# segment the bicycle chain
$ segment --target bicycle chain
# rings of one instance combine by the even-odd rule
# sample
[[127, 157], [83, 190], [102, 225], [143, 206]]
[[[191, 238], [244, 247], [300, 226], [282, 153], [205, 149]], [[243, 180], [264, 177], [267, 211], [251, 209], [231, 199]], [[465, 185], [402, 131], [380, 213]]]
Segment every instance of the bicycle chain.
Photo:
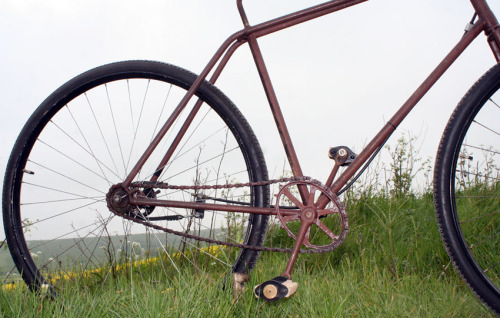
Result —
[[[222, 189], [246, 187], [257, 186], [264, 186], [279, 183], [297, 181], [309, 181], [314, 180], [309, 177], [291, 177], [289, 178], [284, 178], [253, 182], [232, 184], [212, 185], [195, 185], [191, 186], [169, 185], [168, 183], [144, 181], [131, 183], [131, 187], [140, 188], [167, 189], [180, 190], [195, 190]], [[289, 253], [293, 250], [290, 248], [277, 248], [260, 246], [256, 246], [239, 243], [227, 242], [198, 236], [170, 229], [152, 223], [147, 221], [147, 217], [140, 215], [133, 216], [122, 214], [119, 216], [136, 223], [141, 224], [147, 227], [186, 238], [205, 242], [215, 244], [258, 251], [279, 252]], [[310, 249], [300, 249], [300, 253], [322, 253], [334, 250], [337, 246], [333, 246], [328, 248]]]
[[264, 186], [282, 182], [303, 181], [308, 181], [313, 180], [309, 177], [288, 177], [290, 178], [271, 179], [273, 180], [262, 181], [243, 183], [228, 184], [214, 185], [197, 185], [189, 186], [169, 185], [168, 183], [158, 182], [145, 181], [139, 182], [135, 182], [131, 183], [131, 187], [150, 188], [166, 189], [185, 190], [202, 190], [219, 189], [236, 188], [243, 187], [260, 186]]

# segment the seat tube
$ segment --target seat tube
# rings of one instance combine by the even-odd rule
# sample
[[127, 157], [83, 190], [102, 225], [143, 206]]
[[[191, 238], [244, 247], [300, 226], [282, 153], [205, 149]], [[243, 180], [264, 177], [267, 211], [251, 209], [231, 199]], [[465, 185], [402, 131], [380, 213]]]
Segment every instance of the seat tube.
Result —
[[[250, 34], [248, 37], [248, 43], [259, 73], [261, 80], [263, 84], [268, 101], [281, 139], [284, 147], [285, 152], [289, 162], [293, 175], [299, 177], [303, 176], [303, 174], [288, 130], [273, 87], [259, 46], [255, 34]], [[308, 196], [306, 187], [300, 186], [299, 189], [302, 199], [306, 199]]]

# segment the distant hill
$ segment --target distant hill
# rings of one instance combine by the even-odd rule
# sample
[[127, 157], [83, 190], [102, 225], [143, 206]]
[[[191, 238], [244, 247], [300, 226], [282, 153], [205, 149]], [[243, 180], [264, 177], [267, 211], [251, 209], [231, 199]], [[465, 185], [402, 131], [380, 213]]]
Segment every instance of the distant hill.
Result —
[[[118, 257], [120, 252], [123, 256], [124, 251], [132, 252], [136, 255], [140, 256], [144, 256], [145, 252], [149, 251], [155, 254], [166, 249], [171, 253], [175, 253], [181, 244], [182, 237], [171, 234], [154, 232], [154, 234], [133, 234], [128, 236], [126, 241], [125, 236], [97, 237], [80, 238], [62, 239], [49, 241], [47, 240], [33, 240], [27, 242], [31, 250], [34, 259], [37, 264], [49, 264], [49, 266], [74, 266], [80, 264], [83, 266], [97, 266], [108, 263], [110, 252], [113, 257]], [[9, 250], [2, 248], [0, 251], [0, 274], [4, 275], [10, 272], [14, 266]], [[60, 259], [62, 254], [66, 264], [56, 264], [49, 259]], [[201, 230], [199, 234], [203, 237], [208, 237], [211, 231], [207, 230]], [[197, 242], [192, 240], [188, 240], [187, 247], [192, 243]], [[92, 254], [92, 265], [89, 265]], [[200, 246], [204, 246], [203, 241]], [[97, 265], [95, 259], [97, 259]]]

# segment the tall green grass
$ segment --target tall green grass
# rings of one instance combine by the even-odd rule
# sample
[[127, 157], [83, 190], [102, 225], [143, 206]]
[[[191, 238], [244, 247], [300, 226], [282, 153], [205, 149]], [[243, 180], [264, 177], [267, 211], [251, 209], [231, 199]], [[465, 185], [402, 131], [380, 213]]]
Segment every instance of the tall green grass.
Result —
[[[67, 281], [75, 288], [62, 288], [65, 292], [56, 300], [50, 300], [43, 295], [32, 293], [22, 288], [6, 291], [0, 289], [0, 312], [2, 317], [226, 317], [470, 317], [493, 317], [492, 313], [476, 298], [457, 274], [450, 262], [441, 241], [435, 219], [431, 193], [427, 191], [409, 191], [411, 185], [406, 178], [401, 178], [404, 188], [397, 191], [384, 191], [380, 182], [367, 182], [347, 193], [345, 202], [350, 222], [350, 231], [344, 244], [333, 252], [322, 254], [300, 254], [293, 272], [293, 280], [299, 283], [297, 293], [290, 298], [270, 303], [255, 298], [252, 291], [254, 286], [280, 274], [284, 269], [289, 255], [263, 252], [244, 293], [236, 298], [232, 292], [229, 273], [216, 268], [208, 271], [207, 275], [201, 275], [194, 269], [169, 272], [169, 277], [157, 279], [153, 265], [149, 264], [141, 269], [148, 273], [143, 281], [131, 280], [128, 275], [118, 275], [104, 284], [93, 284], [85, 279]], [[397, 179], [391, 179], [391, 187], [397, 186]], [[276, 240], [282, 234], [275, 232]], [[403, 169], [400, 173], [413, 173]]]
[[168, 317], [304, 317], [341, 317], [348, 316], [371, 317], [387, 316], [444, 317], [487, 317], [492, 315], [475, 297], [454, 271], [440, 240], [434, 216], [431, 196], [427, 194], [418, 197], [407, 197], [399, 199], [384, 197], [364, 197], [348, 205], [351, 224], [351, 232], [343, 245], [334, 252], [316, 255], [300, 255], [293, 273], [293, 279], [300, 284], [296, 294], [290, 298], [274, 303], [267, 303], [255, 298], [251, 290], [253, 286], [281, 273], [286, 265], [287, 255], [283, 254], [263, 253], [244, 294], [237, 299], [233, 295], [229, 284], [222, 290], [227, 273], [215, 270], [208, 276], [201, 276], [195, 271], [172, 272], [172, 276], [167, 280], [156, 280], [154, 274], [145, 281], [130, 281], [127, 275], [119, 276], [103, 287], [90, 288], [84, 284], [76, 284], [74, 289], [65, 289], [69, 294], [60, 295], [60, 300], [52, 301], [23, 289], [0, 292], [0, 307], [3, 316], [8, 317]]

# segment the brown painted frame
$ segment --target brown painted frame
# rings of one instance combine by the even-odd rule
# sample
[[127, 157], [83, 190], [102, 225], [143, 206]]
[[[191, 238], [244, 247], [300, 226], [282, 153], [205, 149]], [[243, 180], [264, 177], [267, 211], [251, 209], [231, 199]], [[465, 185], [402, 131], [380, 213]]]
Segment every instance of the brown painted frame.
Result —
[[[248, 43], [259, 73], [277, 127], [294, 176], [303, 176], [302, 170], [291, 139], [257, 41], [261, 37], [345, 8], [353, 6], [369, 0], [334, 0], [253, 26], [249, 24], [241, 0], [237, 0], [237, 6], [244, 25], [244, 29], [232, 35], [224, 41], [168, 119], [122, 184], [124, 189], [128, 188], [137, 174], [196, 91], [213, 70], [209, 81], [214, 84], [234, 52], [244, 43]], [[485, 0], [470, 0], [478, 15], [478, 19], [450, 52], [368, 144], [348, 167], [329, 188], [334, 193], [338, 193], [386, 140], [419, 101], [477, 36], [484, 31], [492, 51], [497, 61], [500, 61], [500, 26], [498, 21]], [[130, 203], [134, 205], [158, 206], [238, 212], [268, 215], [275, 215], [276, 211], [272, 208], [266, 208], [174, 201], [130, 196]], [[196, 115], [202, 103], [198, 100], [158, 167], [151, 181], [156, 181], [168, 161]], [[324, 208], [328, 202], [326, 198], [318, 202], [318, 208]], [[301, 188], [301, 194], [303, 198], [307, 197], [307, 189]]]
[[[129, 192], [129, 201], [131, 205], [146, 206], [159, 206], [231, 212], [239, 212], [266, 215], [277, 215], [276, 209], [269, 207], [258, 207], [163, 200], [132, 195], [130, 187], [133, 180], [194, 94], [210, 73], [214, 70], [209, 81], [214, 84], [234, 52], [244, 43], [248, 43], [270, 105], [292, 172], [295, 177], [302, 177], [303, 174], [268, 72], [256, 38], [258, 38], [345, 8], [353, 6], [369, 0], [334, 0], [250, 27], [241, 0], [237, 0], [237, 6], [245, 29], [230, 36], [220, 47], [177, 106], [122, 184], [122, 188]], [[329, 174], [327, 185], [332, 193], [338, 194], [349, 181], [365, 164], [369, 164], [371, 159], [412, 109], [479, 34], [484, 31], [494, 56], [500, 62], [500, 26], [498, 21], [485, 0], [470, 0], [478, 16], [478, 20], [470, 28], [450, 52], [392, 117], [339, 177], [333, 183], [338, 167], [337, 163]], [[203, 103], [198, 100], [159, 165], [150, 181], [157, 181], [163, 169], [173, 154]], [[314, 223], [314, 219], [302, 213], [300, 219], [302, 223], [285, 270], [281, 275], [290, 278], [292, 269], [309, 228]], [[324, 209], [330, 200], [322, 194], [315, 204], [317, 210]], [[303, 202], [308, 201], [308, 191], [306, 186], [299, 186], [299, 192]], [[286, 210], [280, 211], [281, 215], [288, 215]]]

